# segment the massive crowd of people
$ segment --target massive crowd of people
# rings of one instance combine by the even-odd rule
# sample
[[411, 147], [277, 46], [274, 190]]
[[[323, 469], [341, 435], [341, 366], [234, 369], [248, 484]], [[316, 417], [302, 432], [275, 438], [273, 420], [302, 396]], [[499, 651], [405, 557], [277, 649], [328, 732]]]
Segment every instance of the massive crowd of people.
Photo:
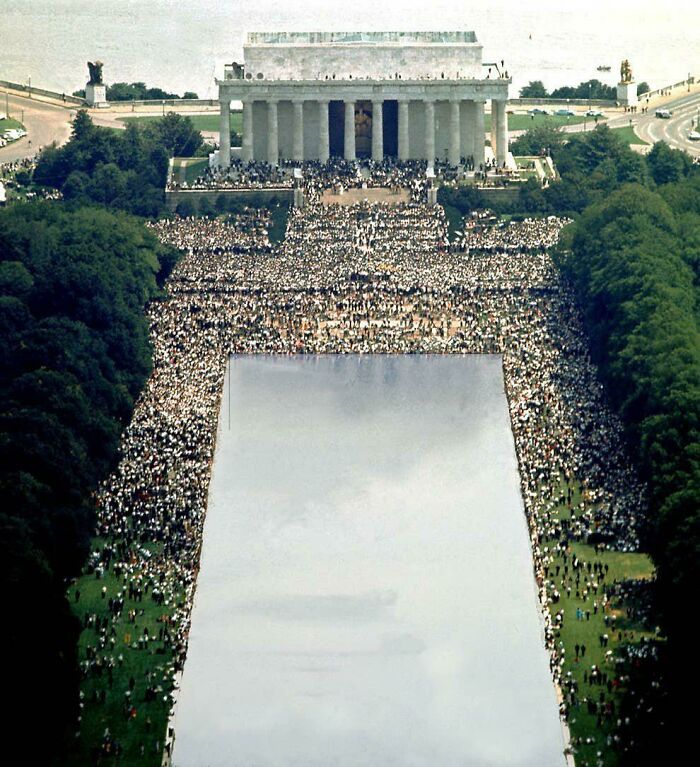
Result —
[[[576, 589], [595, 612], [609, 610], [610, 599], [605, 567], [585, 565], [570, 552], [571, 541], [588, 541], [603, 550], [635, 551], [646, 499], [624, 452], [620, 423], [608, 407], [589, 354], [575, 301], [547, 254], [566, 222], [557, 217], [465, 231], [458, 244], [450, 243], [443, 209], [421, 201], [422, 171], [418, 164], [398, 169], [390, 178], [416, 191], [411, 202], [323, 205], [318, 192], [348, 180], [343, 172], [329, 178], [319, 172], [306, 177], [308, 205], [291, 211], [285, 240], [274, 248], [266, 237], [266, 215], [252, 212], [223, 220], [177, 219], [152, 225], [160, 238], [185, 252], [168, 282], [168, 297], [149, 306], [154, 369], [122, 440], [119, 466], [98, 492], [99, 534], [109, 545], [94, 553], [90, 567], [97, 573], [117, 570], [126, 594], [139, 594], [174, 607], [161, 637], [134, 636], [134, 641], [164, 643], [173, 651], [173, 660], [147, 687], [169, 695], [185, 660], [222, 391], [229, 355], [255, 353], [492, 353], [501, 355], [527, 517], [553, 675], [560, 688], [562, 716], [584, 704], [611, 718], [615, 713], [604, 693], [619, 683], [614, 662], [587, 672], [601, 684], [602, 700], [579, 700], [576, 681], [565, 672], [560, 632], [565, 615], [556, 606], [565, 590]], [[112, 646], [102, 640], [83, 661], [85, 674], [119, 661]], [[561, 504], [570, 507], [570, 517], [559, 514]], [[122, 595], [116, 609], [130, 609]]]

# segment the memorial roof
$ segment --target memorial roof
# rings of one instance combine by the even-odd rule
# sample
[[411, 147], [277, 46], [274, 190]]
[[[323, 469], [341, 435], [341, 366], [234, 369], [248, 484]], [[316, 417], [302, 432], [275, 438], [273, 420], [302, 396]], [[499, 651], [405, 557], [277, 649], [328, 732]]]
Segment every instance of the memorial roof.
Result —
[[247, 36], [246, 44], [253, 45], [283, 44], [288, 45], [343, 44], [378, 44], [389, 43], [412, 44], [473, 44], [478, 42], [474, 31], [410, 31], [396, 32], [387, 31], [361, 32], [355, 32], [250, 32]]

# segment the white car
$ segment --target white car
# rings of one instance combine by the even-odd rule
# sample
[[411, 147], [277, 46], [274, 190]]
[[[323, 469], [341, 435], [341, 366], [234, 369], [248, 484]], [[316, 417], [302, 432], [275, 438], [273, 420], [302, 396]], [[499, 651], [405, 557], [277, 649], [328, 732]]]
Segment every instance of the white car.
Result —
[[688, 139], [692, 141], [700, 141], [700, 132], [696, 131], [690, 131], [688, 135]]
[[590, 109], [585, 112], [586, 117], [600, 117], [602, 116], [602, 112], [597, 110]]

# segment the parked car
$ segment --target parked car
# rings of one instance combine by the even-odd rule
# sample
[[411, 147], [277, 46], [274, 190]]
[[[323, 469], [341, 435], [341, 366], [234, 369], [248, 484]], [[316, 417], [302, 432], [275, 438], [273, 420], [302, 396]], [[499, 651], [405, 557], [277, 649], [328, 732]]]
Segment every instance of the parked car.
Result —
[[690, 131], [688, 135], [688, 139], [692, 141], [700, 141], [700, 132], [696, 131]]
[[565, 108], [561, 108], [563, 109], [559, 109], [554, 113], [558, 116], [566, 116], [568, 117], [575, 116], [575, 112], [573, 110]]
[[662, 119], [668, 119], [672, 116], [672, 112], [670, 110], [666, 109], [657, 109], [655, 113], [655, 117]]

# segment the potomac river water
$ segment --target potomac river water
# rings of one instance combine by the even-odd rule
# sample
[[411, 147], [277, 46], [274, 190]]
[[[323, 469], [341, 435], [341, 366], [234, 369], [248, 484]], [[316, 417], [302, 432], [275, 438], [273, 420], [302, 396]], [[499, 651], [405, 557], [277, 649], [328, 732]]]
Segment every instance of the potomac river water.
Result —
[[[696, 0], [674, 0], [670, 4], [647, 0], [593, 0], [563, 3], [559, 0], [491, 0], [481, 3], [460, 3], [453, 0], [355, 0], [351, 3], [319, 0], [285, 3], [273, 0], [91, 0], [2, 0], [0, 7], [0, 78], [26, 83], [30, 76], [34, 85], [68, 91], [84, 87], [87, 74], [86, 61], [104, 60], [106, 82], [139, 81], [182, 93], [190, 89], [207, 98], [217, 95], [213, 76], [221, 76], [224, 64], [241, 58], [244, 32], [258, 30], [411, 30], [472, 29], [484, 46], [484, 61], [504, 61], [514, 77], [512, 96], [530, 80], [542, 79], [549, 89], [578, 83], [596, 77], [613, 86], [618, 80], [621, 59], [630, 59], [638, 81], [646, 80], [655, 88], [685, 79], [689, 72], [700, 76], [700, 48], [698, 41], [700, 6]], [[597, 65], [611, 65], [610, 73], [597, 73]]]
[[564, 764], [562, 731], [543, 641], [530, 549], [499, 356], [256, 356], [233, 356], [224, 391], [188, 653], [176, 713], [175, 767], [328, 767], [435, 767], [552, 767]]

